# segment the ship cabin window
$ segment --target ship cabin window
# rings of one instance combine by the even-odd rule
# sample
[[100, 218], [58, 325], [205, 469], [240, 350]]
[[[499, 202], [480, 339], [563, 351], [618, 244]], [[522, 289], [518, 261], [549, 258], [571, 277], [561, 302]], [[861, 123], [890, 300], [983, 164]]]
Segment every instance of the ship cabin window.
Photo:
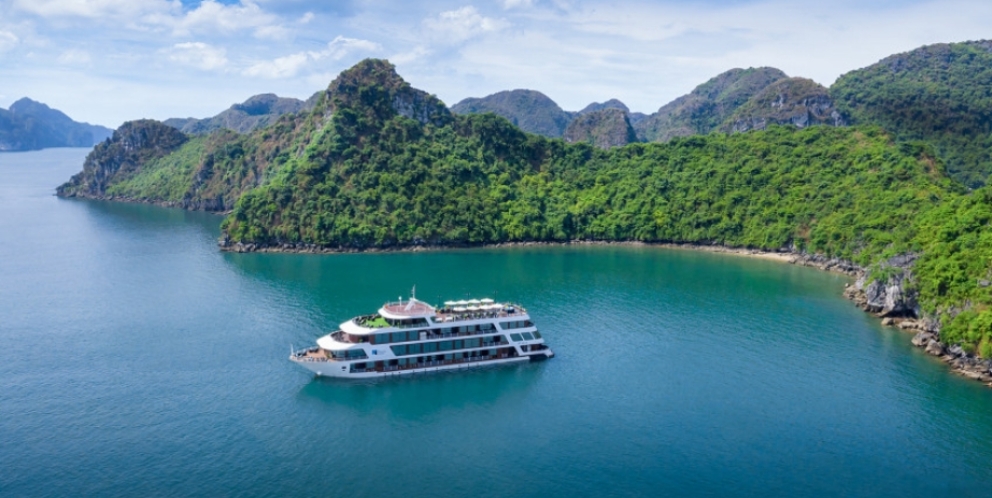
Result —
[[517, 342], [523, 340], [521, 334], [519, 334], [513, 333], [515, 334], [510, 334], [510, 337], [512, 341]]
[[525, 332], [523, 333], [522, 333], [524, 340], [533, 340], [534, 337], [533, 336], [530, 332]]
[[534, 338], [537, 339], [541, 339], [542, 337], [540, 333], [536, 330], [533, 333]]

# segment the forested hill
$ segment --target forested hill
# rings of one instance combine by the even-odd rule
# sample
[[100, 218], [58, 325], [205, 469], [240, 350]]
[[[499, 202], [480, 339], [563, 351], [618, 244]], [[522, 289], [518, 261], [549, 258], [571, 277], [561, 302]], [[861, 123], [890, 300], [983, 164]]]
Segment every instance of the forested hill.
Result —
[[842, 75], [831, 88], [830, 93], [842, 113], [849, 115], [853, 123], [869, 123], [879, 125], [903, 140], [923, 140], [933, 145], [952, 175], [973, 187], [985, 184], [992, 169], [992, 41], [929, 45], [906, 53], [890, 56], [873, 65]]
[[127, 140], [139, 130], [161, 130], [165, 126], [151, 122], [131, 123], [132, 133], [119, 133], [89, 158], [84, 172], [60, 190], [60, 195], [103, 191], [95, 197], [130, 199], [204, 209], [233, 209], [223, 224], [227, 245], [360, 249], [436, 245], [473, 245], [511, 241], [626, 240], [714, 244], [775, 250], [784, 249], [844, 258], [869, 267], [901, 254], [919, 255], [913, 277], [922, 309], [955, 324], [950, 328], [968, 348], [992, 348], [992, 288], [980, 284], [992, 277], [992, 196], [988, 188], [971, 194], [947, 176], [942, 163], [926, 143], [902, 143], [880, 127], [769, 127], [763, 131], [676, 138], [667, 143], [635, 143], [606, 150], [525, 133], [495, 114], [455, 115], [431, 94], [410, 87], [385, 60], [367, 60], [340, 74], [319, 97], [312, 111], [284, 116], [273, 125], [242, 135], [224, 132], [193, 138], [163, 136], [155, 152], [134, 153]]

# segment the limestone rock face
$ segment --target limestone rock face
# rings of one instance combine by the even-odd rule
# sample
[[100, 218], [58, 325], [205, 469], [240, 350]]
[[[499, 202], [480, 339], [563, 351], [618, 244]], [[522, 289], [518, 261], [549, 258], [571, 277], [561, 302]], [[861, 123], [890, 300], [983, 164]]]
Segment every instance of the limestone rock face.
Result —
[[810, 80], [802, 78], [788, 78], [771, 84], [734, 113], [721, 127], [722, 131], [734, 133], [755, 130], [762, 130], [771, 124], [792, 125], [800, 128], [821, 124], [836, 126], [845, 126], [848, 122], [835, 107], [829, 93], [828, 89]]
[[586, 142], [591, 143], [597, 147], [604, 149], [620, 146], [637, 141], [636, 135], [632, 127], [626, 112], [618, 108], [602, 108], [602, 109], [577, 116], [569, 125], [564, 132], [564, 139], [568, 142]]
[[717, 130], [723, 122], [742, 106], [767, 87], [777, 81], [788, 78], [784, 72], [774, 68], [762, 67], [763, 68], [733, 69], [725, 72], [696, 87], [693, 91], [661, 107], [657, 112], [637, 121], [635, 129], [640, 140], [666, 142], [676, 137], [710, 133]]
[[911, 278], [911, 267], [917, 256], [911, 254], [894, 257], [881, 265], [880, 273], [884, 276], [874, 278], [869, 283], [867, 275], [863, 275], [855, 282], [855, 289], [863, 291], [865, 300], [864, 306], [867, 310], [883, 316], [920, 316], [920, 311], [915, 292], [907, 290], [907, 285]]
[[82, 171], [57, 188], [57, 196], [101, 198], [106, 194], [107, 187], [117, 179], [134, 174], [148, 160], [163, 156], [177, 149], [187, 141], [187, 136], [174, 128], [153, 120], [139, 120], [125, 123], [115, 131], [110, 139], [97, 145], [86, 158]]

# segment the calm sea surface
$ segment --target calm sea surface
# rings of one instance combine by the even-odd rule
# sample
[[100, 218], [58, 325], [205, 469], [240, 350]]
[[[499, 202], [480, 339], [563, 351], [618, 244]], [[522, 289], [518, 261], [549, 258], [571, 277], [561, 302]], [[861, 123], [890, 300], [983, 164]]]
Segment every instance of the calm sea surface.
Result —
[[[885, 328], [841, 298], [844, 277], [773, 262], [685, 251], [626, 247], [529, 248], [332, 256], [228, 254], [216, 250], [220, 216], [155, 207], [54, 198], [53, 188], [81, 168], [86, 149], [0, 155], [0, 496], [659, 496], [663, 495], [756, 496], [992, 496], [992, 390], [948, 374], [945, 367], [912, 348], [905, 333]], [[558, 358], [547, 362], [489, 370], [362, 383], [317, 379], [287, 360], [291, 344], [301, 348], [341, 322], [407, 293], [415, 283], [419, 297], [430, 301], [488, 296], [525, 303]]]

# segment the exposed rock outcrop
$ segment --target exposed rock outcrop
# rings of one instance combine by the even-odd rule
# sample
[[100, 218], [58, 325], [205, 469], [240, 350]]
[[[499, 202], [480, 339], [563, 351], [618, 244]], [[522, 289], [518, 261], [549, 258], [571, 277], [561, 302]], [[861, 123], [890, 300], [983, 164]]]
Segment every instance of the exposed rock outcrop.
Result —
[[637, 122], [635, 127], [639, 140], [665, 142], [677, 137], [709, 133], [714, 131], [739, 108], [774, 82], [787, 78], [786, 74], [776, 68], [762, 67], [763, 68], [733, 69], [725, 72], [696, 87], [691, 93], [680, 97], [662, 107], [656, 112]]
[[835, 126], [845, 126], [848, 122], [835, 107], [827, 89], [811, 80], [803, 78], [789, 78], [774, 82], [734, 112], [720, 128], [725, 132], [743, 132], [753, 130], [762, 130], [771, 124], [792, 125], [801, 128], [813, 125], [823, 124]]
[[67, 197], [105, 198], [108, 185], [135, 174], [148, 160], [164, 156], [182, 146], [187, 140], [187, 136], [174, 128], [153, 120], [138, 120], [125, 123], [115, 131], [109, 140], [99, 144], [88, 154], [81, 172], [75, 175], [66, 183], [57, 188], [57, 195]]
[[618, 108], [605, 108], [583, 114], [575, 118], [564, 132], [564, 139], [568, 142], [587, 142], [603, 149], [626, 145], [638, 140], [629, 120], [626, 112]]

